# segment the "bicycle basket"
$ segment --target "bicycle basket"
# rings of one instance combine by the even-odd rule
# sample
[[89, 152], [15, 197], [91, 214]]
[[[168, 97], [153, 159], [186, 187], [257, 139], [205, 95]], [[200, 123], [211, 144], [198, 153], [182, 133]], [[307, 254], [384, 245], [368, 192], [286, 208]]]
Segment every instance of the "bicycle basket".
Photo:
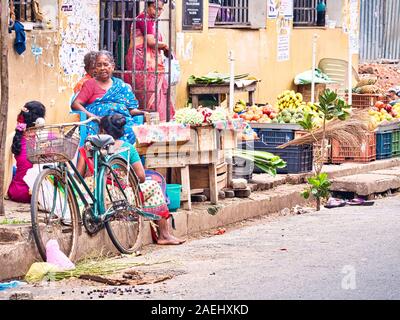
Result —
[[30, 162], [34, 164], [56, 162], [66, 162], [73, 159], [79, 146], [80, 138], [79, 134], [77, 132], [76, 127], [68, 128], [62, 126], [58, 127], [49, 127], [31, 128], [25, 131], [25, 135], [27, 143], [27, 155]]

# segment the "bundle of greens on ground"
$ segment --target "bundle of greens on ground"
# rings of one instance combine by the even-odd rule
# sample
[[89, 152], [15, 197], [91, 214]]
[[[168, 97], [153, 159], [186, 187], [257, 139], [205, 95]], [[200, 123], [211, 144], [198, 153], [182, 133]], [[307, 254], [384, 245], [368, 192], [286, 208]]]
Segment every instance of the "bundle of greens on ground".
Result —
[[280, 158], [280, 157], [268, 152], [251, 150], [235, 149], [233, 152], [233, 156], [246, 160], [254, 162], [255, 167], [256, 166], [264, 172], [274, 176], [277, 174], [277, 169], [284, 168], [286, 167], [286, 162]]

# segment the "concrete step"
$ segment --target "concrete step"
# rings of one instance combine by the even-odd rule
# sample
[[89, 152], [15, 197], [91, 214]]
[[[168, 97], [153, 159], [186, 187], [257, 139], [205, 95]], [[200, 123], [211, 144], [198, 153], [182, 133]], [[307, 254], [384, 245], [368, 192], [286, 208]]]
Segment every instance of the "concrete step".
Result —
[[[220, 227], [247, 219], [278, 212], [286, 208], [291, 208], [297, 205], [302, 205], [307, 202], [300, 196], [300, 192], [306, 187], [303, 185], [284, 185], [268, 191], [252, 193], [248, 199], [226, 199], [220, 202], [219, 209], [215, 215], [210, 215], [207, 210], [210, 206], [209, 202], [194, 206], [193, 211], [180, 211], [174, 214], [176, 227], [176, 231], [173, 232], [176, 236], [184, 238], [195, 233], [207, 231], [211, 229]], [[23, 277], [29, 269], [32, 263], [41, 260], [31, 233], [31, 228], [28, 224], [20, 227], [18, 238], [11, 242], [0, 245], [0, 264], [1, 268], [0, 277], [0, 281], [14, 278]], [[79, 238], [77, 258], [82, 258], [88, 255], [93, 255], [97, 253], [108, 253], [119, 254], [111, 242], [106, 231], [103, 230], [93, 237], [88, 236], [84, 230]], [[152, 243], [149, 221], [145, 223], [143, 244], [147, 245]], [[15, 234], [11, 232], [8, 234]]]
[[331, 191], [340, 192], [351, 192], [357, 195], [362, 196], [368, 196], [373, 194], [386, 192], [386, 191], [400, 188], [400, 176], [394, 175], [379, 174], [373, 173], [369, 173], [367, 174], [363, 174], [355, 175], [334, 179], [330, 188]]

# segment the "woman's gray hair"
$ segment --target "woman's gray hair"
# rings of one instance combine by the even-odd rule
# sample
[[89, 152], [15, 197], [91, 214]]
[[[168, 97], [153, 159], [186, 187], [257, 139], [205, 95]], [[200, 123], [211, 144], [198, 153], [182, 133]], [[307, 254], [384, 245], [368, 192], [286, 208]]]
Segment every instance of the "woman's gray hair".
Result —
[[111, 52], [110, 52], [106, 50], [100, 50], [96, 55], [96, 61], [98, 57], [102, 56], [106, 56], [110, 62], [110, 63], [115, 64], [114, 58]]

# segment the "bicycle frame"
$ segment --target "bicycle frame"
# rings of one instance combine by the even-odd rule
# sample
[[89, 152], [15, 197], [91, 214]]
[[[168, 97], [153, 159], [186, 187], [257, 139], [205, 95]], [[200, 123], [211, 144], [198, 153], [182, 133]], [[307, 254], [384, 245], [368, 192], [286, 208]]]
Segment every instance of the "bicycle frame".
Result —
[[[127, 196], [115, 174], [114, 169], [107, 163], [115, 157], [121, 158], [116, 154], [106, 158], [100, 156], [100, 151], [94, 151], [94, 187], [92, 192], [72, 161], [67, 162], [74, 172], [74, 176], [67, 170], [68, 179], [82, 201], [86, 209], [92, 206], [92, 215], [95, 221], [107, 219], [107, 213], [104, 206], [104, 202], [99, 200], [104, 199], [104, 188], [106, 182], [104, 178], [106, 169], [109, 169], [125, 198], [127, 201]], [[89, 196], [92, 204], [87, 199], [78, 185], [80, 183]]]

